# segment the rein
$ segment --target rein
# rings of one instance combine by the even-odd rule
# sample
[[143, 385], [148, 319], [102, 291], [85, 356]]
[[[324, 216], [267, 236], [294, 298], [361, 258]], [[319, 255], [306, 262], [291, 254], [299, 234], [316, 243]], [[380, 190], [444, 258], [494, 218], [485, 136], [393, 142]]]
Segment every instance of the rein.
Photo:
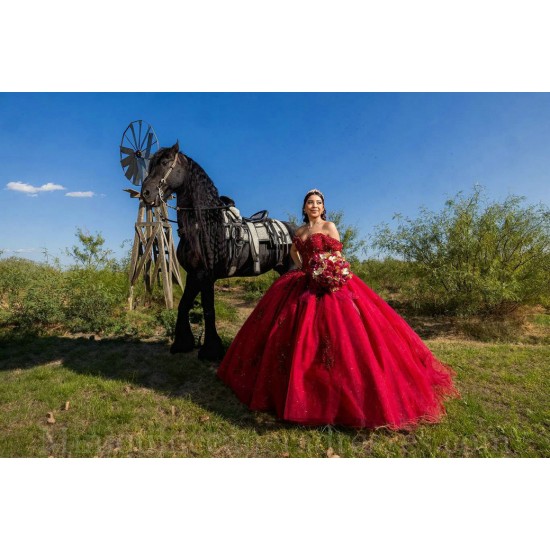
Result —
[[[161, 186], [166, 183], [166, 180], [169, 176], [178, 162], [179, 158], [179, 153], [176, 153], [174, 160], [166, 173], [163, 178], [161, 178], [157, 187], [160, 200], [166, 207], [178, 211], [193, 211], [198, 210], [202, 211], [213, 210], [221, 210], [230, 208], [230, 205], [225, 205], [213, 207], [194, 207], [196, 208], [188, 207], [174, 207], [168, 204], [164, 198], [163, 193]], [[171, 220], [167, 218], [162, 218], [173, 223], [178, 223], [177, 221]]]
[[166, 183], [166, 180], [171, 173], [178, 162], [179, 158], [179, 154], [176, 151], [175, 157], [171, 165], [168, 170], [162, 178], [160, 179], [157, 187], [158, 191], [158, 195], [160, 199], [160, 201], [168, 207], [169, 206], [165, 200], [164, 201], [163, 192], [161, 186]]
[[[200, 207], [196, 208], [184, 207], [174, 207], [168, 204], [168, 203], [161, 199], [162, 202], [169, 208], [178, 211], [193, 211], [198, 210], [202, 211], [213, 210], [218, 210], [227, 209], [231, 207], [227, 205], [214, 207]], [[163, 217], [162, 219], [174, 223], [178, 223], [178, 221]]]

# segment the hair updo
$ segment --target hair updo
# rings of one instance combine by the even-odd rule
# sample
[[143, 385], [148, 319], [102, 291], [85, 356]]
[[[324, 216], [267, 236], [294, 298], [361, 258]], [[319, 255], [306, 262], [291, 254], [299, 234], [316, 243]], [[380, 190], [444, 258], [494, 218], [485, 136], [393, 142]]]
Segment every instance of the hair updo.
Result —
[[317, 189], [310, 189], [305, 196], [302, 209], [304, 223], [308, 223], [309, 219], [305, 211], [305, 207], [306, 203], [310, 196], [315, 195], [319, 196], [321, 198], [323, 205], [323, 211], [320, 218], [326, 221], [326, 211], [324, 197], [323, 193]]

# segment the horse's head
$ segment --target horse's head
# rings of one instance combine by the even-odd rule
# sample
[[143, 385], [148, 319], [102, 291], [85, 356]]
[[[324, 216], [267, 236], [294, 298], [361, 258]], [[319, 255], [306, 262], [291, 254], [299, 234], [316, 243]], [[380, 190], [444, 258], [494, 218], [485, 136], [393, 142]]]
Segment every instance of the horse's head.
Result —
[[184, 156], [179, 153], [179, 144], [177, 143], [171, 147], [160, 149], [150, 160], [148, 174], [142, 184], [141, 191], [141, 196], [145, 203], [158, 206], [161, 200], [165, 200], [184, 183], [187, 172], [187, 162]]

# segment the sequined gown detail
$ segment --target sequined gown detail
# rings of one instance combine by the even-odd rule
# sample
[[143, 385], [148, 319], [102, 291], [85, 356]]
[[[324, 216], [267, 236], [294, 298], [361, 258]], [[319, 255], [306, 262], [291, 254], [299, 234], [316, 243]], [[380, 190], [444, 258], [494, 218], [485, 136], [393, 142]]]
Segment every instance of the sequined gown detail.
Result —
[[438, 422], [445, 413], [444, 398], [459, 395], [452, 382], [453, 370], [437, 360], [413, 329], [380, 297], [356, 276], [339, 290], [318, 295], [309, 287], [308, 260], [317, 252], [334, 252], [343, 249], [340, 242], [322, 233], [315, 233], [304, 241], [296, 237], [294, 241], [303, 261], [304, 269], [291, 271], [277, 279], [264, 295], [238, 333], [218, 369], [218, 375], [250, 409], [271, 412], [281, 419], [305, 425], [336, 425], [371, 428], [385, 426], [394, 429], [408, 429], [421, 421]]

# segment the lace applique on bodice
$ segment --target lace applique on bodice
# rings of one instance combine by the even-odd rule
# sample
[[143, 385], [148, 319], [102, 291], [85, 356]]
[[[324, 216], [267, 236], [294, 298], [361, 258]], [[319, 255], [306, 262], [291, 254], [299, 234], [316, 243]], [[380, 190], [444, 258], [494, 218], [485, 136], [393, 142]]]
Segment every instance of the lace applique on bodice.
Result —
[[336, 252], [342, 250], [342, 243], [339, 241], [323, 233], [314, 233], [304, 240], [298, 237], [294, 237], [293, 240], [305, 266], [307, 266], [311, 257], [318, 252]]

